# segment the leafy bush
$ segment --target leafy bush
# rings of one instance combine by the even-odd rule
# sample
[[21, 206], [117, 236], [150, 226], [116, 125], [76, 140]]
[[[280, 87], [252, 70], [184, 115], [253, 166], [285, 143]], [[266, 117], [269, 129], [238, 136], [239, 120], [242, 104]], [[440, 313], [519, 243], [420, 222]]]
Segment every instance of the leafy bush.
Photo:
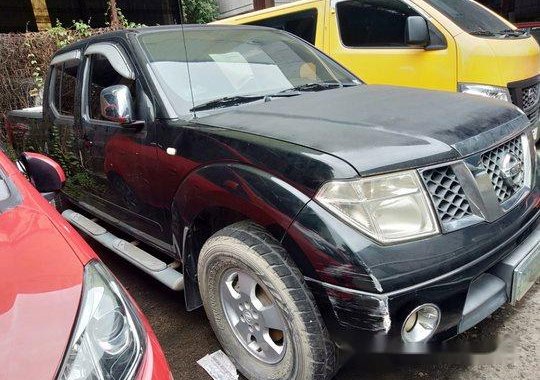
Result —
[[218, 14], [218, 8], [216, 0], [178, 0], [182, 1], [184, 14], [186, 23], [201, 24], [208, 23], [213, 21], [217, 18]]

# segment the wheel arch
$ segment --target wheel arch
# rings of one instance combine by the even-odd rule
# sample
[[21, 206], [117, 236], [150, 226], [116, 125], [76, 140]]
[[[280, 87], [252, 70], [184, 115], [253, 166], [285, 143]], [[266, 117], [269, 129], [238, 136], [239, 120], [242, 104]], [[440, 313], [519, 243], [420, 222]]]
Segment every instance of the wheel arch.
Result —
[[281, 242], [295, 217], [309, 201], [309, 197], [292, 185], [259, 168], [239, 163], [209, 165], [195, 170], [184, 180], [175, 194], [172, 206], [172, 223], [173, 241], [177, 253], [180, 257], [184, 268], [186, 306], [190, 311], [202, 305], [197, 283], [197, 271], [198, 255], [205, 241], [216, 232], [229, 225], [244, 220], [250, 220], [267, 230], [277, 241]]

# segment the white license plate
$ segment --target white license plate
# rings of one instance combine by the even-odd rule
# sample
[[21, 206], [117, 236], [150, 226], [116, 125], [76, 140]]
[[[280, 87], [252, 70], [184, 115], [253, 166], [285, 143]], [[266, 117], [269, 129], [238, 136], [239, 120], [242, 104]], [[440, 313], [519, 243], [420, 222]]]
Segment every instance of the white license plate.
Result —
[[512, 289], [511, 304], [513, 305], [522, 298], [537, 280], [540, 275], [540, 243], [539, 241], [531, 251], [517, 266], [514, 270], [512, 285]]

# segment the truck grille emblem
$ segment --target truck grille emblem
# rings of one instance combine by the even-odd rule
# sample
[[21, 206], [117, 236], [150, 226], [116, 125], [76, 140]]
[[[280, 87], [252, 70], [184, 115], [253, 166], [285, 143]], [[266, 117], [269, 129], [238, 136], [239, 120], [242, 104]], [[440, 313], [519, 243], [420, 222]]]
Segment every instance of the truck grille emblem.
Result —
[[524, 175], [523, 168], [523, 164], [514, 154], [510, 153], [506, 153], [500, 160], [499, 165], [503, 179], [507, 185], [512, 186], [521, 183]]

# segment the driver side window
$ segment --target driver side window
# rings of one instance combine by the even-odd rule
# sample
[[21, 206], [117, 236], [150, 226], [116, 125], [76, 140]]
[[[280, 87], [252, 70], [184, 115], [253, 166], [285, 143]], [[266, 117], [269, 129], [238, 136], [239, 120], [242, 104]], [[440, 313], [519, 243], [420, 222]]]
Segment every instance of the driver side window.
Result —
[[90, 71], [88, 89], [89, 115], [91, 119], [107, 121], [101, 114], [100, 103], [100, 95], [102, 90], [110, 86], [117, 85], [126, 85], [129, 89], [135, 104], [135, 81], [124, 77], [117, 72], [106, 57], [100, 54], [92, 54], [90, 57]]
[[409, 16], [418, 16], [419, 14], [411, 7], [400, 0], [348, 0], [337, 3], [336, 7], [338, 20], [338, 24], [342, 42], [345, 46], [357, 48], [370, 47], [406, 47], [406, 42], [405, 29], [406, 21]]

